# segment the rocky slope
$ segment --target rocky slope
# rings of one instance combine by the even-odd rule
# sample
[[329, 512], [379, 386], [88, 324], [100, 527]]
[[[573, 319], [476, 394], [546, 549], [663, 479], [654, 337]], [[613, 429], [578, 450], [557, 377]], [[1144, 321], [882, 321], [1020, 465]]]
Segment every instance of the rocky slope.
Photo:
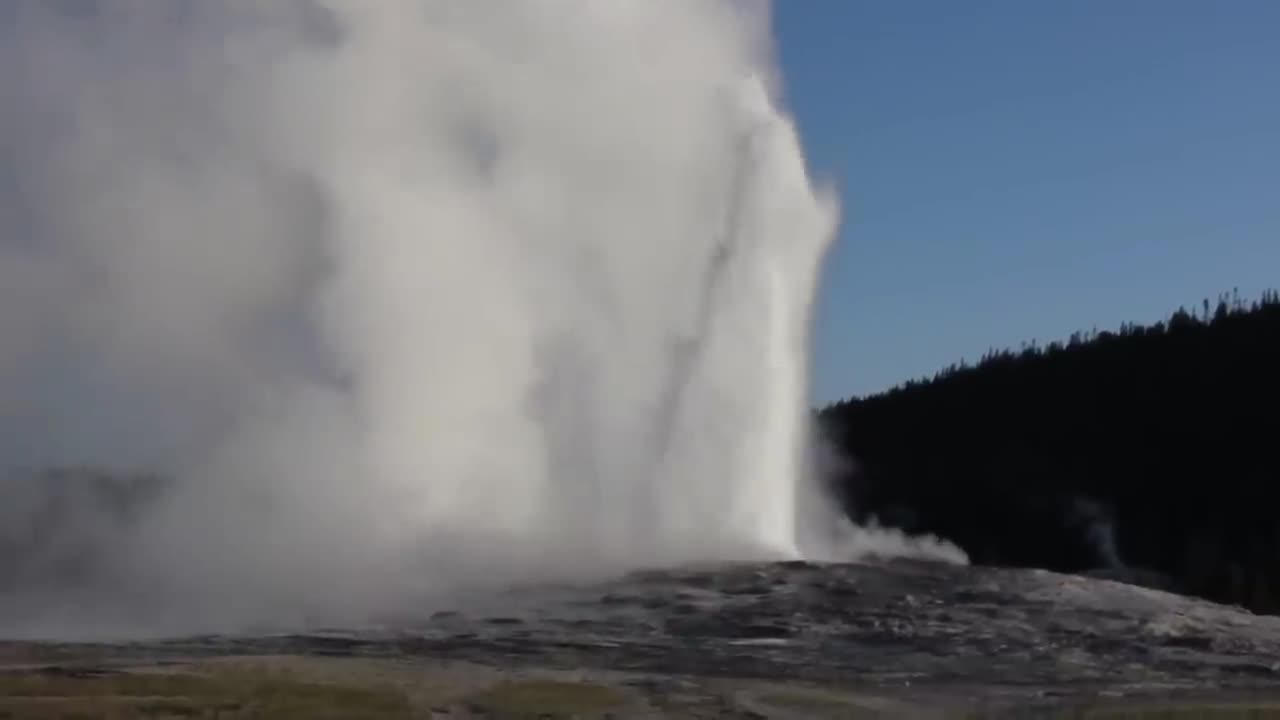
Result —
[[[944, 711], [998, 711], [1085, 702], [1270, 695], [1280, 696], [1280, 619], [1118, 582], [1034, 571], [895, 561], [837, 565], [796, 563], [750, 564], [641, 572], [602, 584], [514, 589], [486, 604], [378, 628], [277, 635], [200, 637], [148, 643], [97, 645], [8, 644], [9, 656], [66, 664], [125, 665], [229, 656], [331, 656], [458, 663], [495, 669], [596, 672], [662, 697], [685, 683], [732, 679], [738, 694], [761, 683], [837, 691], [914, 716]], [[771, 715], [760, 707], [742, 712]]]

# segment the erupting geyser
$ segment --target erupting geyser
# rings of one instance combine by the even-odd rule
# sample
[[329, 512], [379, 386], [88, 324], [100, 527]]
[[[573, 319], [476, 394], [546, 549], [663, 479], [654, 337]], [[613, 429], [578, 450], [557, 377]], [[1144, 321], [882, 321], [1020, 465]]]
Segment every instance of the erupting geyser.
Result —
[[0, 139], [5, 151], [0, 171], [0, 457], [7, 466], [77, 465], [155, 469], [177, 480], [163, 502], [111, 543], [91, 575], [100, 586], [207, 600], [210, 608], [288, 607], [314, 613], [352, 608], [397, 582], [427, 588], [514, 569], [810, 555], [797, 520], [805, 499], [807, 320], [820, 264], [838, 218], [834, 201], [811, 185], [793, 126], [777, 105], [767, 7], [746, 2], [621, 0], [311, 0], [30, 1], [9, 3], [0, 14]]

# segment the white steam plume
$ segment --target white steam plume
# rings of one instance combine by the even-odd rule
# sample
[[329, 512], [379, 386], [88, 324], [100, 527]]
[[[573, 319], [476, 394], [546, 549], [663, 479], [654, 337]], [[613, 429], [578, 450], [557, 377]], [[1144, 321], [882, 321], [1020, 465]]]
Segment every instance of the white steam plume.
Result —
[[29, 633], [102, 618], [112, 606], [135, 611], [150, 629], [355, 616], [387, 608], [391, 600], [514, 575], [688, 560], [813, 555], [796, 538], [804, 447], [808, 315], [820, 261], [838, 220], [834, 200], [811, 186], [793, 127], [775, 103], [767, 6], [741, 2], [398, 0], [78, 0], [13, 0], [0, 16], [0, 463], [14, 468], [62, 465], [153, 470], [176, 480], [163, 502], [107, 548], [88, 591], [38, 598], [5, 594], [6, 611]]

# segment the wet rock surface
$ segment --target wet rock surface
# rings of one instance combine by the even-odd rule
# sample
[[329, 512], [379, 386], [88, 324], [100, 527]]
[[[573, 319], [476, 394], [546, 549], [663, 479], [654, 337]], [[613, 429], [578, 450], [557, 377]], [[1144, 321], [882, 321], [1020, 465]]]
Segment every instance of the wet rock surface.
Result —
[[1124, 583], [1031, 570], [965, 567], [923, 562], [894, 561], [839, 565], [796, 563], [751, 564], [639, 572], [611, 582], [575, 587], [515, 589], [489, 606], [437, 613], [424, 620], [385, 629], [245, 637], [229, 636], [190, 638], [154, 643], [60, 646], [55, 649], [82, 657], [159, 660], [217, 655], [291, 654], [444, 659], [499, 667], [590, 668], [666, 683], [677, 677], [723, 677], [860, 689], [886, 697], [936, 699], [948, 706], [1071, 702], [1082, 698], [1157, 697], [1280, 690], [1280, 619]]

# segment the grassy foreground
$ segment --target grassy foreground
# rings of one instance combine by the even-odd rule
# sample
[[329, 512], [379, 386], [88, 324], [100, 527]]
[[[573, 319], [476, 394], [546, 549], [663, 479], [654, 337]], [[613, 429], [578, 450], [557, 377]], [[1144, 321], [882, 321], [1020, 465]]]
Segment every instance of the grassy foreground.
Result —
[[334, 659], [292, 658], [255, 658], [168, 666], [122, 669], [12, 669], [0, 671], [0, 720], [114, 720], [128, 718], [216, 718], [220, 720], [267, 718], [286, 720], [393, 720], [440, 717], [550, 718], [624, 716], [642, 708], [643, 698], [638, 694], [592, 682], [521, 677], [481, 668], [435, 668], [433, 673], [409, 664]]
[[246, 669], [220, 669], [211, 671], [82, 673], [10, 672], [0, 675], [0, 718], [23, 719], [45, 719], [186, 718], [357, 718], [382, 719], [414, 717], [412, 704], [406, 694], [393, 687], [364, 687], [303, 680], [283, 673], [250, 671]]
[[[954, 714], [836, 689], [780, 686], [761, 682], [705, 679], [681, 681], [682, 690], [642, 688], [622, 676], [548, 671], [519, 672], [459, 663], [429, 664], [383, 660], [287, 656], [221, 659], [133, 668], [0, 667], [0, 720], [122, 720], [128, 718], [166, 719], [397, 720], [415, 718], [494, 718], [554, 720], [577, 718], [796, 718], [950, 717], [975, 719], [989, 716], [959, 707]], [[1280, 704], [1267, 703], [1171, 705], [1118, 703], [1109, 705], [1011, 715], [1066, 720], [1239, 719], [1280, 720]]]

